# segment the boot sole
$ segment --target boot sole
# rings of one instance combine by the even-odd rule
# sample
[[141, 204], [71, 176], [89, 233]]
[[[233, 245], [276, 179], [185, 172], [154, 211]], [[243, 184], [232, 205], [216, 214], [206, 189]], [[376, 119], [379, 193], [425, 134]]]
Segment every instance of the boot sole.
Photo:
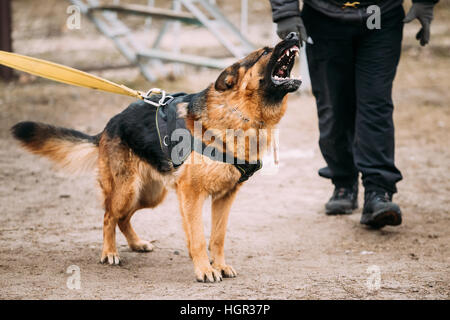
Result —
[[366, 222], [361, 222], [361, 223], [369, 226], [375, 229], [379, 229], [387, 225], [392, 226], [397, 226], [401, 224], [402, 222], [402, 217], [401, 212], [400, 212], [393, 210], [389, 210], [387, 211], [381, 211], [373, 213], [370, 220]]
[[351, 208], [324, 208], [326, 209], [325, 212], [327, 215], [341, 215], [350, 214], [359, 207], [357, 206], [355, 206]]

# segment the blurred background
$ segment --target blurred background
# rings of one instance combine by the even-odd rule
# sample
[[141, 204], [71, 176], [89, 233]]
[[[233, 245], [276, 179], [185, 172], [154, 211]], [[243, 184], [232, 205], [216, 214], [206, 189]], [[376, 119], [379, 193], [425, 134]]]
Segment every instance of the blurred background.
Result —
[[[95, 176], [72, 177], [53, 170], [50, 164], [21, 150], [9, 135], [9, 128], [16, 122], [26, 120], [41, 121], [97, 135], [109, 119], [132, 102], [131, 98], [62, 84], [15, 71], [12, 79], [0, 82], [0, 254], [0, 298], [269, 298], [277, 299], [358, 298], [377, 298], [450, 299], [450, 195], [450, 105], [450, 0], [441, 0], [435, 8], [429, 46], [421, 47], [414, 37], [420, 26], [418, 20], [405, 25], [402, 56], [394, 85], [397, 165], [404, 175], [396, 199], [405, 214], [404, 225], [370, 232], [359, 225], [360, 211], [350, 216], [326, 217], [322, 207], [332, 193], [332, 185], [317, 175], [317, 170], [325, 165], [318, 148], [318, 130], [315, 103], [306, 81], [302, 93], [290, 95], [288, 111], [280, 125], [280, 168], [275, 176], [256, 175], [244, 186], [232, 210], [226, 249], [229, 261], [240, 274], [239, 278], [193, 291], [192, 267], [186, 249], [175, 197], [172, 193], [163, 205], [152, 214], [138, 214], [133, 218], [138, 234], [156, 244], [155, 252], [145, 255], [128, 251], [125, 239], [118, 234], [119, 251], [125, 263], [123, 267], [114, 269], [96, 264], [101, 248], [102, 210], [93, 190]], [[70, 0], [12, 0], [12, 48], [14, 52], [48, 60], [87, 71], [138, 90], [160, 87], [168, 91], [198, 92], [219, 76], [221, 66], [237, 59], [212, 32], [195, 24], [195, 20], [184, 7], [171, 1], [150, 1], [159, 11], [160, 17], [176, 10], [189, 24], [175, 22], [140, 14], [108, 13], [110, 19], [119, 19], [128, 29], [115, 29], [109, 32], [126, 32], [139, 47], [152, 48], [156, 41], [162, 60], [150, 59], [145, 72], [129, 60], [113, 41], [100, 31], [92, 19], [81, 13], [79, 28], [69, 29], [67, 21], [73, 13]], [[255, 48], [273, 44], [277, 41], [268, 0], [233, 1], [217, 0], [213, 2], [224, 16]], [[78, 292], [67, 290], [65, 269], [73, 263], [82, 269], [83, 289]], [[366, 290], [367, 268], [373, 264], [381, 268], [382, 288], [375, 292]], [[149, 0], [117, 1], [101, 1], [98, 5], [147, 5]], [[307, 76], [306, 66], [299, 63], [293, 73]], [[206, 231], [210, 226], [208, 203], [205, 207]], [[181, 56], [188, 64], [167, 62]], [[167, 30], [163, 38], [158, 41], [161, 30]], [[411, 6], [410, 1], [405, 1], [405, 11]]]

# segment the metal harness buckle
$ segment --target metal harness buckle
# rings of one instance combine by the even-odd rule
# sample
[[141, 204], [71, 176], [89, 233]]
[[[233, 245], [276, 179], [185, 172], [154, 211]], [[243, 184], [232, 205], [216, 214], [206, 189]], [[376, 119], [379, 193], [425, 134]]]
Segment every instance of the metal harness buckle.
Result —
[[[170, 95], [166, 95], [165, 91], [159, 88], [152, 88], [143, 96], [143, 100], [147, 103], [157, 107], [166, 105], [170, 103], [174, 98]], [[161, 98], [158, 102], [154, 102], [148, 99], [150, 98], [151, 94], [161, 94]]]

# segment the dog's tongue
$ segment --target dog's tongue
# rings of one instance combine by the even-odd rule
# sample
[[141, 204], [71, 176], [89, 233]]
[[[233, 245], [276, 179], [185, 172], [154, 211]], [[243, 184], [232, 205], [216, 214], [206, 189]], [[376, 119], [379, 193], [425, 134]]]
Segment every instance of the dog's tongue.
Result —
[[277, 75], [282, 76], [284, 76], [284, 71], [280, 69], [279, 71], [278, 69]]

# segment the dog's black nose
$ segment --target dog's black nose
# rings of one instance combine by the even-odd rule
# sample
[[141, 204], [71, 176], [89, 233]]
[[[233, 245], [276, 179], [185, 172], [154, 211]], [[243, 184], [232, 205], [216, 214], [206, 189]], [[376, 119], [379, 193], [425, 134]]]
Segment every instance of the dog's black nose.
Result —
[[285, 40], [299, 40], [298, 35], [299, 34], [295, 32], [291, 32], [286, 36]]

